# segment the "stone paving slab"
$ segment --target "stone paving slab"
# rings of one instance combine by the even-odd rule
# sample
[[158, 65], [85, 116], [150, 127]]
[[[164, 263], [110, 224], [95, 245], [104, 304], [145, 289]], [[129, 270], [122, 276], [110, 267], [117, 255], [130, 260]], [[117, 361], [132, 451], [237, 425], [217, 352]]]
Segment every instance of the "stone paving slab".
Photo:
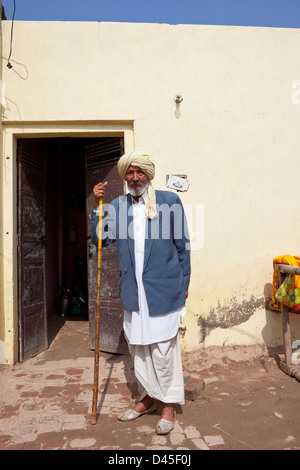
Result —
[[[42, 364], [33, 359], [24, 364], [17, 364], [2, 371], [0, 378], [1, 389], [0, 394], [1, 415], [0, 420], [0, 450], [6, 450], [15, 448], [28, 450], [33, 449], [70, 449], [74, 450], [85, 449], [151, 450], [174, 449], [203, 449], [208, 447], [201, 438], [201, 433], [193, 426], [186, 426], [178, 420], [172, 433], [167, 436], [158, 436], [154, 428], [159, 418], [158, 414], [129, 423], [120, 423], [116, 416], [133, 404], [137, 394], [137, 390], [129, 356], [123, 356], [123, 360], [114, 363], [103, 353], [99, 361], [99, 370], [98, 419], [96, 425], [91, 425], [91, 414], [93, 379], [93, 357], [82, 357], [72, 360], [47, 361]], [[200, 384], [195, 377], [194, 382], [197, 388]]]
[[94, 374], [94, 355], [88, 345], [88, 325], [73, 325], [67, 324], [68, 340], [73, 342], [67, 345], [64, 330], [47, 351], [21, 364], [0, 367], [0, 450], [99, 450], [117, 452], [127, 451], [196, 452], [203, 450], [237, 450], [300, 449], [300, 427], [297, 416], [299, 389], [300, 383], [280, 371], [273, 357], [257, 357], [250, 361], [238, 363], [221, 356], [223, 350], [218, 352], [222, 359], [208, 366], [206, 356], [200, 352], [190, 356], [185, 356], [184, 367], [187, 377], [186, 386], [192, 377], [191, 399], [177, 409], [177, 420], [173, 431], [168, 436], [158, 436], [155, 430], [156, 424], [160, 416], [160, 406], [154, 414], [144, 416], [132, 422], [120, 423], [116, 417], [135, 402], [137, 391], [130, 356], [100, 353], [99, 372], [98, 417], [95, 425], [91, 424], [92, 395]]

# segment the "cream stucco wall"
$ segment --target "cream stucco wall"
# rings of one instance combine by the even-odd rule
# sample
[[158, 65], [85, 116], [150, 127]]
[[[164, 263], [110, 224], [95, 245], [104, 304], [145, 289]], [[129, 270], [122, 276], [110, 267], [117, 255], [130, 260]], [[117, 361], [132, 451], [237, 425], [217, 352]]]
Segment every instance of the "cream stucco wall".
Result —
[[[10, 324], [10, 334], [5, 326], [6, 361], [13, 361], [11, 341], [15, 345], [16, 331], [16, 314], [14, 283], [16, 259], [15, 222], [16, 215], [15, 156], [13, 148], [16, 136], [31, 133], [66, 132], [71, 121], [72, 132], [83, 132], [91, 126], [100, 132], [104, 124], [132, 123], [132, 135], [129, 139], [136, 148], [145, 150], [153, 156], [157, 170], [155, 187], [165, 189], [167, 174], [186, 174], [190, 182], [189, 190], [181, 196], [187, 210], [192, 241], [192, 276], [182, 343], [186, 350], [212, 345], [233, 344], [264, 344], [270, 347], [282, 344], [281, 317], [266, 308], [271, 292], [273, 257], [283, 254], [299, 255], [300, 220], [297, 216], [297, 193], [300, 170], [300, 105], [296, 96], [295, 82], [300, 78], [298, 59], [300, 30], [219, 26], [110, 23], [17, 22], [14, 28], [13, 69], [3, 68], [3, 77], [6, 87], [7, 104], [3, 121], [2, 195], [10, 202], [2, 206], [2, 255], [6, 243], [9, 248], [8, 258], [4, 258], [4, 270], [10, 274], [3, 281], [5, 311], [0, 313]], [[3, 22], [4, 59], [9, 48], [10, 22]], [[300, 339], [300, 319], [293, 317], [293, 336]], [[177, 106], [173, 96], [180, 92], [184, 100]]]
[[[3, 237], [2, 217], [0, 217], [0, 254], [1, 258], [0, 269], [0, 364], [6, 362], [5, 345], [5, 319], [4, 315], [3, 294], [3, 252], [2, 248], [3, 246], [3, 242], [2, 235]], [[3, 130], [2, 119], [4, 108], [3, 110], [2, 90], [3, 86], [2, 77], [2, 61], [1, 59], [0, 68], [0, 109], [1, 113], [0, 132], [0, 149], [4, 148], [3, 147]], [[2, 2], [0, 1], [1, 16], [0, 23], [0, 44], [1, 58], [2, 56]], [[0, 180], [2, 183], [2, 170], [3, 166], [0, 164]], [[0, 190], [0, 207], [2, 208], [3, 203], [2, 200], [2, 193]]]

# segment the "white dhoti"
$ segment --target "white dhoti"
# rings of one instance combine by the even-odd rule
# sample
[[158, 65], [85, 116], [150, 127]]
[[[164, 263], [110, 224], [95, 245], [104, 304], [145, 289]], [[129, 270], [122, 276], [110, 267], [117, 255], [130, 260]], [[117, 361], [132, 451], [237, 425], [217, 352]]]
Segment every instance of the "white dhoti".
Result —
[[134, 367], [134, 371], [137, 381], [138, 389], [141, 401], [147, 395], [164, 403], [171, 403], [184, 404], [184, 382], [182, 368], [179, 333], [176, 336], [169, 340], [147, 345], [133, 345], [128, 342], [129, 351], [133, 361]]

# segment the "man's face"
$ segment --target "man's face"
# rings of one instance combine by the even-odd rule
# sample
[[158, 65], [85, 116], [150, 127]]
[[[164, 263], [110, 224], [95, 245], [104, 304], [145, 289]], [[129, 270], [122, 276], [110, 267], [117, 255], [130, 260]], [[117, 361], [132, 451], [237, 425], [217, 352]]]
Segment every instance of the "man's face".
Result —
[[147, 188], [149, 184], [149, 183], [148, 179], [146, 175], [139, 167], [133, 166], [129, 166], [129, 168], [128, 168], [125, 176], [129, 191], [132, 196], [140, 196], [144, 193]]

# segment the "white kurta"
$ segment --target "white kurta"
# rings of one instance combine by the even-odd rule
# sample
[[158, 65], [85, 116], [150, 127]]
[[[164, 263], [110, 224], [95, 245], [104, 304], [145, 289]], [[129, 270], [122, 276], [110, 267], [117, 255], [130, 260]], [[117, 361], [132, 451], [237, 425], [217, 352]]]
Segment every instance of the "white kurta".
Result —
[[133, 198], [133, 220], [134, 236], [135, 272], [138, 288], [139, 306], [140, 310], [131, 312], [124, 309], [124, 323], [123, 325], [125, 334], [130, 344], [141, 345], [146, 345], [164, 341], [172, 338], [177, 335], [178, 328], [186, 311], [185, 305], [175, 311], [163, 314], [155, 315], [150, 316], [144, 287], [142, 279], [144, 260], [145, 233], [147, 220], [145, 217], [145, 201], [146, 193], [144, 193], [137, 203]]

